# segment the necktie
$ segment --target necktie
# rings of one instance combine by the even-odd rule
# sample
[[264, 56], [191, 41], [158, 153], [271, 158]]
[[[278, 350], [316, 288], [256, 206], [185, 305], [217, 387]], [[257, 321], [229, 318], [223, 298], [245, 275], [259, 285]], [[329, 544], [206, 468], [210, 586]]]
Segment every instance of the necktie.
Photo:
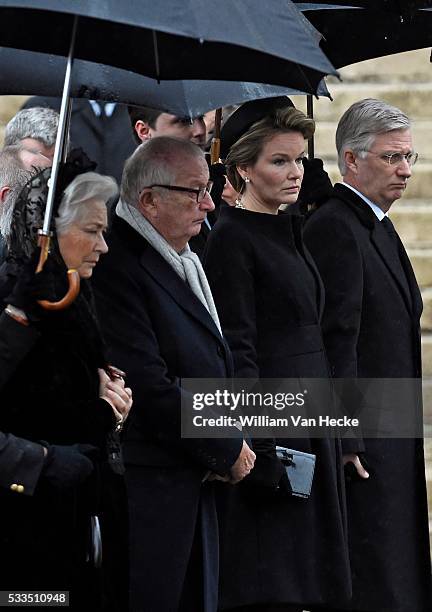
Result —
[[399, 242], [397, 233], [391, 220], [386, 216], [382, 219], [381, 223], [390, 237], [397, 247], [398, 253], [399, 251]]

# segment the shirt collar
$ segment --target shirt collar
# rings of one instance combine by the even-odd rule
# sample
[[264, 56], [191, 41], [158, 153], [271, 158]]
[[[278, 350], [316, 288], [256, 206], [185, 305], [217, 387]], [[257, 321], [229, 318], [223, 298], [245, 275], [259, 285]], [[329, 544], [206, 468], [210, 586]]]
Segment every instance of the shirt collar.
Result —
[[345, 182], [342, 184], [351, 190], [363, 200], [372, 210], [380, 222], [383, 218], [387, 216], [387, 213], [385, 213], [375, 204], [360, 192], [352, 186], [349, 184]]

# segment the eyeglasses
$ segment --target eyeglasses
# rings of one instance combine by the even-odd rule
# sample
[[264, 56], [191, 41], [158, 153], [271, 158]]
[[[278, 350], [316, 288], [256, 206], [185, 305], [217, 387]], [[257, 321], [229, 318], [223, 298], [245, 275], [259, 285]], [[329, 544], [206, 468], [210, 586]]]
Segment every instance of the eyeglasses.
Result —
[[171, 185], [153, 184], [146, 188], [152, 188], [157, 187], [166, 189], [174, 191], [188, 192], [196, 194], [196, 199], [197, 203], [201, 203], [207, 194], [210, 194], [211, 189], [213, 184], [210, 180], [205, 187], [193, 188], [178, 186]]
[[364, 151], [370, 154], [374, 155], [386, 161], [390, 165], [397, 165], [405, 161], [406, 161], [411, 168], [417, 162], [418, 158], [418, 152], [412, 152], [404, 154], [398, 152], [392, 153], [374, 153], [370, 151]]

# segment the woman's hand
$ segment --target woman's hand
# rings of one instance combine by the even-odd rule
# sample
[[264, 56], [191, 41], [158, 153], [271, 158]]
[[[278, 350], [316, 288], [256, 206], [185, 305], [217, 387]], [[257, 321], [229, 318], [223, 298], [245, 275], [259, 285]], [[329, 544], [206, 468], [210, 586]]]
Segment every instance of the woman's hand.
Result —
[[133, 402], [131, 389], [125, 386], [123, 377], [117, 374], [112, 378], [102, 369], [98, 369], [99, 379], [100, 380], [99, 395], [102, 399], [106, 400], [112, 407], [118, 426], [122, 425], [127, 417]]

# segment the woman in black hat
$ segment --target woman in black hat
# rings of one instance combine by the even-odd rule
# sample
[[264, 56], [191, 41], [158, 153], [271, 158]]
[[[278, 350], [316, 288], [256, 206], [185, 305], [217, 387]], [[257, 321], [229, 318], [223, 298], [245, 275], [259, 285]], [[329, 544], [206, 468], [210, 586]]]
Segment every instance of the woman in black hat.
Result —
[[[227, 120], [222, 132], [223, 149], [228, 152], [226, 159], [228, 178], [241, 195], [235, 207], [223, 207], [218, 222], [210, 234], [206, 248], [205, 266], [225, 335], [232, 349], [237, 378], [329, 378], [329, 373], [321, 335], [320, 320], [324, 300], [322, 283], [312, 260], [304, 247], [301, 234], [301, 217], [290, 214], [277, 214], [281, 205], [292, 205], [297, 201], [302, 180], [306, 140], [314, 134], [315, 122], [293, 107], [288, 97], [245, 103]], [[310, 498], [304, 499], [290, 495], [284, 467], [276, 454], [274, 440], [253, 440], [257, 456], [255, 468], [243, 484], [229, 489], [227, 484], [220, 497], [221, 541], [220, 609], [267, 612], [278, 610], [300, 611], [310, 605], [336, 605], [350, 596], [350, 577], [346, 543], [341, 453], [338, 439], [304, 439], [276, 440], [276, 444], [316, 455], [315, 473]]]

